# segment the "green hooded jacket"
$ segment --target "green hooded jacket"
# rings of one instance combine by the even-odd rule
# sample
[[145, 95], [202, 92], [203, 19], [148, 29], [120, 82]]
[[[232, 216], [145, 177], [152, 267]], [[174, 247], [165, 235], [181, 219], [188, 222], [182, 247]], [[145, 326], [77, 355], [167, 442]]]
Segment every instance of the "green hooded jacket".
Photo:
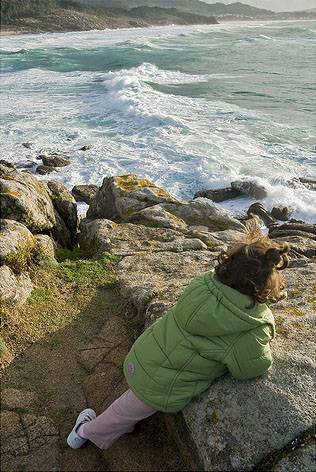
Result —
[[264, 304], [257, 304], [251, 308], [251, 298], [219, 282], [214, 272], [208, 272], [192, 280], [175, 306], [148, 328], [134, 343], [124, 362], [124, 373], [129, 387], [138, 398], [159, 411], [174, 412], [181, 410], [192, 398], [207, 389], [214, 380], [228, 371], [237, 379], [249, 379], [263, 374], [272, 364], [269, 342], [275, 335], [274, 318], [269, 308]]

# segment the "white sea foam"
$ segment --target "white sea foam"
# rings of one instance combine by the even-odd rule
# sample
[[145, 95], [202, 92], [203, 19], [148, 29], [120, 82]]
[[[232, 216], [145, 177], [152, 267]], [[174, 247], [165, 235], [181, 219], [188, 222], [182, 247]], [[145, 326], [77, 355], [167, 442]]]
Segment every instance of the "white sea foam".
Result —
[[[60, 150], [72, 156], [72, 165], [59, 170], [58, 175], [69, 187], [81, 183], [101, 183], [103, 176], [134, 172], [152, 179], [180, 198], [190, 198], [198, 190], [229, 185], [233, 179], [255, 179], [267, 188], [268, 196], [263, 202], [270, 208], [275, 204], [286, 204], [295, 208], [294, 217], [315, 221], [316, 213], [312, 191], [292, 181], [295, 176], [313, 176], [314, 153], [301, 143], [311, 141], [310, 131], [274, 119], [264, 111], [235, 104], [230, 99], [192, 97], [181, 91], [183, 86], [192, 87], [207, 85], [209, 89], [220, 87], [223, 82], [233, 83], [244, 80], [240, 73], [223, 74], [212, 67], [211, 73], [191, 74], [159, 67], [148, 62], [136, 67], [126, 67], [111, 72], [85, 71], [60, 72], [35, 68], [19, 71], [9, 71], [3, 75], [1, 83], [5, 99], [2, 103], [2, 112], [6, 120], [1, 129], [2, 143], [0, 149], [1, 158], [17, 161], [34, 160], [39, 151]], [[7, 38], [2, 46], [8, 51], [19, 51], [22, 47], [30, 50], [41, 47], [63, 47], [71, 43], [72, 48], [95, 47], [120, 43], [118, 47], [134, 49], [139, 43], [151, 49], [154, 43], [158, 50], [168, 46], [169, 36], [175, 41], [193, 41], [192, 34], [201, 43], [200, 35], [210, 31], [210, 27], [178, 27], [118, 31], [57, 34], [32, 37]], [[243, 212], [253, 200], [245, 197], [222, 204], [236, 212]], [[245, 26], [219, 26], [225, 34], [239, 29], [244, 34]], [[20, 145], [25, 141], [35, 142], [34, 147], [28, 150]], [[84, 144], [91, 144], [91, 150], [84, 152], [78, 150]], [[156, 43], [157, 33], [164, 37], [162, 42]]]

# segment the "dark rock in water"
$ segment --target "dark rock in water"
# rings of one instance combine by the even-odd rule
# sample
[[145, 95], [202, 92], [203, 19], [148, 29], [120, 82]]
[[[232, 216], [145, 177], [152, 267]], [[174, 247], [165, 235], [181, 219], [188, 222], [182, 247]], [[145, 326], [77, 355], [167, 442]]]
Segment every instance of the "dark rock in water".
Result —
[[36, 167], [36, 172], [41, 175], [45, 175], [50, 173], [52, 172], [56, 172], [56, 169], [53, 167], [44, 165], [40, 165]]
[[220, 202], [238, 197], [244, 194], [239, 190], [229, 187], [227, 188], [226, 188], [211, 190], [200, 191], [195, 194], [194, 198], [202, 197], [210, 199], [215, 202]]
[[67, 166], [71, 163], [70, 160], [63, 157], [59, 155], [52, 155], [48, 156], [42, 156], [42, 159], [43, 165], [47, 166], [56, 167], [62, 167]]
[[0, 165], [2, 165], [10, 168], [15, 169], [15, 164], [14, 166], [11, 162], [1, 159], [0, 161]]
[[91, 149], [91, 146], [87, 145], [84, 145], [84, 146], [79, 149], [79, 150], [83, 151], [87, 151], [87, 150]]
[[306, 186], [308, 189], [316, 191], [316, 179], [310, 178], [300, 177], [297, 179], [293, 179], [296, 180], [297, 180]]
[[90, 204], [91, 201], [95, 196], [99, 188], [97, 185], [89, 184], [91, 185], [80, 185], [74, 186], [71, 192], [73, 196], [77, 202], [84, 202], [88, 204]]
[[15, 167], [19, 169], [32, 169], [36, 164], [36, 162], [29, 160], [27, 161], [16, 163]]
[[291, 213], [292, 213], [292, 211], [289, 207], [283, 206], [279, 206], [277, 207], [273, 207], [273, 208], [270, 214], [274, 218], [281, 221], [288, 221]]
[[231, 182], [231, 187], [236, 190], [243, 194], [257, 199], [261, 199], [266, 197], [267, 196], [267, 192], [265, 188], [255, 182], [249, 181], [240, 181], [242, 180], [238, 181]]
[[258, 216], [264, 223], [266, 226], [270, 226], [275, 224], [276, 222], [275, 220], [266, 209], [260, 202], [256, 202], [250, 206], [247, 212], [248, 216], [254, 215]]
[[23, 144], [22, 142], [22, 146], [24, 146], [25, 148], [29, 148], [28, 149], [32, 147], [33, 143], [28, 142], [24, 142]]

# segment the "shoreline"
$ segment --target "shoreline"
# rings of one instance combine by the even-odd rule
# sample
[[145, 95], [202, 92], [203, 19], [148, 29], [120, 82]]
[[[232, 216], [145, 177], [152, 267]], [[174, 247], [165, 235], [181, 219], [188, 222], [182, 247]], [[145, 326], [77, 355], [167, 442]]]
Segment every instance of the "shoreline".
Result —
[[316, 22], [316, 17], [309, 19], [261, 19], [245, 20], [222, 20], [218, 23], [210, 24], [203, 23], [185, 24], [176, 23], [172, 24], [155, 24], [136, 25], [134, 26], [130, 25], [115, 26], [113, 27], [109, 26], [104, 28], [94, 28], [75, 30], [77, 29], [69, 29], [50, 31], [35, 31], [30, 30], [26, 31], [21, 28], [14, 29], [11, 26], [7, 29], [1, 25], [0, 30], [0, 37], [15, 36], [47, 34], [53, 34], [78, 33], [97, 32], [111, 30], [115, 31], [120, 30], [133, 29], [142, 29], [158, 27], [178, 27], [207, 26], [212, 26], [233, 25], [235, 26], [248, 24], [267, 23], [284, 23], [307, 22]]

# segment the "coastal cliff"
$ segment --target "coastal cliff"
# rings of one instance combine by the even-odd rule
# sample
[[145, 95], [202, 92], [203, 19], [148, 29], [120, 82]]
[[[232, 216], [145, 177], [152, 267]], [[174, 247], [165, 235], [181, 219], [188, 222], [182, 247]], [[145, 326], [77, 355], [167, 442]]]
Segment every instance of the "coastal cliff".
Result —
[[[291, 263], [286, 275], [289, 297], [274, 307], [278, 335], [272, 345], [274, 365], [270, 373], [257, 379], [239, 382], [225, 374], [178, 415], [159, 415], [141, 425], [138, 431], [122, 440], [102, 457], [91, 447], [79, 452], [66, 451], [62, 446], [75, 414], [88, 404], [101, 411], [126, 388], [121, 369], [122, 361], [136, 337], [174, 303], [191, 278], [214, 267], [218, 254], [232, 242], [245, 238], [249, 227], [258, 222], [254, 209], [242, 217], [236, 217], [205, 197], [182, 202], [150, 181], [133, 174], [115, 177], [106, 177], [100, 187], [75, 188], [71, 194], [59, 181], [41, 181], [29, 172], [19, 171], [10, 163], [2, 162], [0, 169], [2, 212], [0, 243], [2, 322], [1, 352], [3, 367], [2, 424], [6, 426], [1, 455], [4, 470], [72, 470], [84, 462], [88, 470], [104, 470], [105, 464], [111, 470], [288, 470], [289, 464], [296, 465], [291, 470], [311, 470], [315, 454], [314, 361], [315, 288], [312, 278], [315, 268], [315, 226], [289, 220], [283, 224], [269, 222], [271, 237], [291, 242]], [[74, 196], [90, 202], [86, 219], [78, 217]], [[234, 183], [234, 191], [255, 191], [259, 199], [264, 190]], [[174, 440], [182, 456], [176, 455]], [[133, 463], [136, 449], [138, 464]]]

